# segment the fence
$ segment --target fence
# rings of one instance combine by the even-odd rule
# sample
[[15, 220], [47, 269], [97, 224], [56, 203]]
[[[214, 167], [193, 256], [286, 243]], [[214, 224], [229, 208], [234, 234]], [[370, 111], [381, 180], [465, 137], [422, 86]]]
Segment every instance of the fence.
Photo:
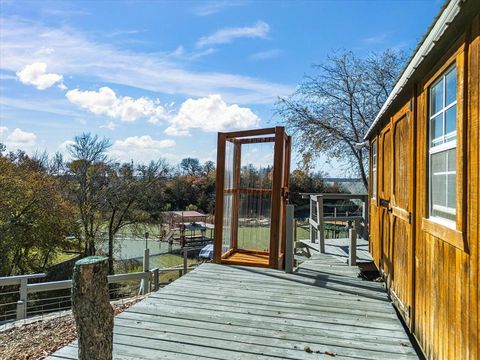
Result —
[[[0, 302], [0, 324], [7, 321], [18, 320], [37, 315], [41, 315], [56, 311], [71, 309], [71, 301], [70, 290], [72, 286], [72, 280], [29, 283], [29, 280], [39, 281], [47, 275], [41, 272], [40, 274], [35, 274], [4, 277], [0, 277], [0, 295], [7, 299], [11, 299], [15, 298], [18, 300]], [[184, 250], [185, 260], [183, 267], [161, 268], [156, 268], [148, 271], [148, 259], [144, 264], [144, 271], [131, 273], [117, 274], [108, 276], [108, 282], [113, 285], [110, 290], [112, 300], [146, 294], [170, 283], [170, 281], [161, 282], [161, 273], [178, 272], [178, 277], [182, 276], [196, 266], [187, 266], [186, 258], [188, 251], [193, 249]], [[37, 298], [33, 294], [52, 294], [52, 296]], [[17, 288], [11, 291], [1, 291], [5, 289], [5, 287]], [[133, 288], [134, 292], [125, 289], [125, 285], [128, 287]], [[58, 294], [62, 291], [68, 290], [68, 294]], [[123, 284], [124, 286], [120, 287], [112, 284]], [[147, 250], [144, 254], [148, 255]]]
[[[302, 194], [302, 198], [310, 198], [310, 215], [308, 220], [309, 224], [310, 240], [313, 244], [318, 237], [319, 243], [319, 249], [321, 253], [325, 253], [325, 231], [327, 222], [340, 222], [345, 223], [350, 241], [349, 262], [353, 266], [356, 261], [356, 241], [358, 233], [363, 239], [368, 239], [368, 195], [352, 194], [325, 193], [323, 194]], [[337, 211], [338, 206], [350, 208], [355, 207], [354, 211], [345, 210], [343, 211]], [[335, 202], [348, 200], [348, 204], [335, 204]], [[325, 212], [325, 206], [329, 206], [334, 211]], [[355, 205], [351, 202], [355, 200], [359, 201], [360, 205]], [[324, 201], [329, 199], [329, 202]]]

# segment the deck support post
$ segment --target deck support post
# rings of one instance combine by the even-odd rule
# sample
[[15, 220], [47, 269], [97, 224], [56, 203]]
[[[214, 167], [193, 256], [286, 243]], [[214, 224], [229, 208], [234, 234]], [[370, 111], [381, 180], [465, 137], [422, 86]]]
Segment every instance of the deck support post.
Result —
[[295, 233], [294, 235], [295, 230], [294, 209], [294, 205], [286, 205], [286, 233], [285, 256], [285, 273], [292, 273], [294, 265], [294, 249]]
[[349, 255], [348, 262], [350, 266], [355, 266], [356, 264], [356, 254], [357, 236], [357, 232], [355, 228], [350, 228], [349, 231]]
[[72, 282], [72, 308], [75, 321], [78, 338], [78, 356], [79, 360], [88, 360], [92, 359], [103, 360], [108, 360], [112, 359], [113, 342], [113, 321], [114, 313], [109, 301], [108, 270], [108, 257], [91, 256], [80, 260], [75, 263]]

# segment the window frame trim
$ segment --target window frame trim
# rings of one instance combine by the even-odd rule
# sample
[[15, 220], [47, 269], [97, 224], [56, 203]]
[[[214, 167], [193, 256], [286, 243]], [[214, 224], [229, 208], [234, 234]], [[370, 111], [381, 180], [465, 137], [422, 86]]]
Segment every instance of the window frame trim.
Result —
[[[466, 215], [467, 193], [465, 167], [466, 155], [466, 138], [467, 134], [466, 121], [466, 113], [467, 79], [466, 75], [467, 61], [465, 40], [466, 36], [462, 35], [440, 61], [420, 85], [423, 93], [422, 96], [424, 103], [423, 112], [420, 116], [424, 117], [426, 122], [425, 126], [426, 130], [423, 142], [426, 157], [425, 161], [425, 176], [424, 183], [427, 188], [425, 199], [423, 206], [424, 210], [421, 225], [422, 230], [463, 251], [468, 251], [466, 240]], [[449, 68], [455, 64], [457, 70], [456, 123], [456, 206], [457, 213], [455, 221], [448, 225], [434, 217], [430, 217], [430, 202], [431, 198], [429, 181], [430, 175], [430, 108], [429, 89], [439, 78], [443, 74], [448, 72]]]
[[[371, 156], [372, 160], [371, 172], [372, 176], [371, 187], [371, 199], [376, 201], [378, 197], [378, 142], [376, 137], [372, 140], [371, 144], [372, 154]], [[374, 148], [376, 150], [375, 152], [375, 156], [374, 158], [373, 153]], [[373, 160], [375, 158], [375, 168], [373, 165]], [[373, 180], [374, 174], [375, 172], [375, 183]], [[375, 190], [373, 186], [373, 185], [375, 184]]]

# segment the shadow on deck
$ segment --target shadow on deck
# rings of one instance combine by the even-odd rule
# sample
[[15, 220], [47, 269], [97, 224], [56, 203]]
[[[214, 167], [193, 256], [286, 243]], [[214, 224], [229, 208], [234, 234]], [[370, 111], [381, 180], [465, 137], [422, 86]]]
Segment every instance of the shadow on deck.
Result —
[[[312, 257], [301, 264], [296, 273], [289, 274], [271, 269], [205, 264], [201, 266], [135, 305], [115, 318], [114, 337], [114, 358], [122, 359], [296, 359], [336, 358], [341, 359], [417, 359], [417, 355], [388, 298], [382, 283], [364, 281], [357, 277], [358, 268], [349, 266], [336, 257], [325, 254], [314, 253]], [[77, 346], [75, 342], [53, 354], [50, 359], [77, 359]]]

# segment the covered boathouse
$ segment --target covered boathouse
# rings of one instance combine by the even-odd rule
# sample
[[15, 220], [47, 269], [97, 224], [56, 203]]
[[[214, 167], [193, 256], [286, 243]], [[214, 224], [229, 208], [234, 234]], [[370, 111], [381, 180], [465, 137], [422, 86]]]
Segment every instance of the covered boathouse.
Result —
[[480, 0], [451, 0], [446, 3], [410, 59], [393, 90], [365, 137], [370, 143], [370, 250], [377, 266], [385, 277], [389, 294], [428, 359], [479, 359], [479, 273], [480, 123], [479, 119], [480, 51]]

